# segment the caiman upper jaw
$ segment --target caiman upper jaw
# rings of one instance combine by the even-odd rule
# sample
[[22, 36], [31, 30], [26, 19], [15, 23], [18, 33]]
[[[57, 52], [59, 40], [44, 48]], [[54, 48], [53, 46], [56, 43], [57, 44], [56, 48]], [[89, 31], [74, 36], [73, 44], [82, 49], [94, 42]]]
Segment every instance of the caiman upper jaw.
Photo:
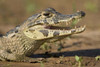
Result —
[[[58, 20], [58, 23], [50, 25], [49, 24], [44, 26], [45, 29], [54, 30], [71, 30], [72, 28], [71, 23], [72, 25], [72, 21], [73, 23], [76, 19], [78, 23], [78, 21], [83, 17], [86, 15], [85, 14], [83, 11], [79, 11], [71, 15], [67, 15], [65, 16], [64, 14], [64, 18], [66, 19], [63, 20]], [[65, 27], [63, 27], [63, 25], [65, 25], [67, 26]], [[86, 27], [84, 26], [83, 26], [84, 28]], [[66, 18], [66, 17], [67, 17], [68, 18]], [[63, 24], [63, 23], [64, 23], [65, 24]], [[75, 27], [76, 29], [76, 26]], [[81, 27], [82, 27], [82, 26], [81, 25]], [[61, 24], [62, 24], [62, 25], [61, 25]]]

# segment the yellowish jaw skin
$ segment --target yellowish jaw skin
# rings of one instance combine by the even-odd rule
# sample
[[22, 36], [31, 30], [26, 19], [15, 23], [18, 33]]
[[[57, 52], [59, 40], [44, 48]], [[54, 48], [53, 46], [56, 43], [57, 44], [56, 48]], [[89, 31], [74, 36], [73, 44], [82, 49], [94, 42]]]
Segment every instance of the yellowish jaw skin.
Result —
[[[74, 28], [76, 29], [64, 30], [47, 30], [49, 29], [41, 30], [33, 30], [35, 31], [24, 30], [24, 34], [28, 37], [33, 39], [38, 40], [49, 38], [60, 36], [58, 37], [63, 36], [65, 36], [66, 34], [66, 36], [79, 33], [83, 32], [85, 30], [86, 26], [82, 26], [84, 27]], [[27, 32], [26, 33], [26, 31], [27, 31]]]

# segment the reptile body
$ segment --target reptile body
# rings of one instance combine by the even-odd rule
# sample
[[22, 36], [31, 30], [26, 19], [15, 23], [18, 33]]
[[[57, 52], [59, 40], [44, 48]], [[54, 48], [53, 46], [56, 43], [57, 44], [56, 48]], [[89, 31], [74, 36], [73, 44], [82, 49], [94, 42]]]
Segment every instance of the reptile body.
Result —
[[46, 42], [53, 39], [57, 40], [68, 36], [74, 34], [80, 33], [84, 31], [85, 30], [85, 26], [77, 28], [66, 27], [62, 27], [61, 23], [65, 23], [68, 27], [70, 23], [71, 25], [71, 22], [77, 19], [78, 20], [85, 16], [85, 13], [83, 11], [79, 11], [73, 14], [68, 15], [64, 15], [56, 11], [56, 10], [52, 8], [48, 8], [43, 11], [28, 18], [25, 22], [18, 26], [8, 32], [7, 33], [7, 34], [0, 37], [0, 60], [5, 61], [9, 60], [12, 61], [29, 61], [34, 59], [27, 56], [29, 56], [33, 54], [36, 50], [38, 50], [41, 45]]

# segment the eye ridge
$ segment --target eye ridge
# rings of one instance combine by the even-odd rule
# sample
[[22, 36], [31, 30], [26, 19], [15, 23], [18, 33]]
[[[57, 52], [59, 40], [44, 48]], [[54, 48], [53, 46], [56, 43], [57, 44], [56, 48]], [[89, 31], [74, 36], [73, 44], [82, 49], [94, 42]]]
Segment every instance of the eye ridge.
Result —
[[45, 13], [42, 15], [49, 17], [50, 17], [50, 14], [52, 13], [47, 12], [49, 13]]

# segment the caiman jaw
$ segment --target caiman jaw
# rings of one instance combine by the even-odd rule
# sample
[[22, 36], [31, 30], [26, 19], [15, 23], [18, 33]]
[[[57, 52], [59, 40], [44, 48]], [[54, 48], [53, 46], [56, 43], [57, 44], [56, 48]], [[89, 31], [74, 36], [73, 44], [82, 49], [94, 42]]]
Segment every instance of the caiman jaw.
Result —
[[[78, 26], [73, 27], [69, 26], [71, 25], [71, 20], [68, 24], [67, 22], [64, 23], [67, 23], [67, 26], [65, 27], [60, 26], [62, 25], [58, 26], [49, 25], [51, 26], [45, 26], [45, 30], [51, 31], [55, 33], [56, 31], [56, 34], [51, 33], [55, 36], [58, 36], [69, 35], [83, 32], [84, 31], [86, 26], [84, 25], [85, 26], [80, 26], [76, 27]], [[58, 35], [58, 33], [59, 33], [59, 34]]]
[[[55, 37], [66, 36], [79, 33], [83, 32], [85, 30], [85, 26], [75, 27], [76, 28], [72, 28], [70, 27], [72, 26], [68, 27], [71, 22], [75, 20], [78, 20], [85, 16], [85, 13], [82, 11], [80, 11], [70, 15], [63, 15], [59, 13], [58, 14], [55, 10], [51, 9], [49, 9], [48, 8], [47, 13], [44, 14], [42, 13], [41, 17], [34, 22], [36, 22], [36, 25], [29, 27], [31, 28], [25, 29], [24, 34], [30, 38], [37, 40], [39, 40], [51, 38]], [[67, 27], [62, 27], [64, 26], [60, 25], [60, 23], [66, 23], [67, 25]], [[50, 14], [54, 13], [53, 14], [55, 15], [48, 15]], [[38, 20], [38, 23], [40, 24], [37, 24], [37, 20]], [[51, 10], [53, 11], [50, 11]]]

